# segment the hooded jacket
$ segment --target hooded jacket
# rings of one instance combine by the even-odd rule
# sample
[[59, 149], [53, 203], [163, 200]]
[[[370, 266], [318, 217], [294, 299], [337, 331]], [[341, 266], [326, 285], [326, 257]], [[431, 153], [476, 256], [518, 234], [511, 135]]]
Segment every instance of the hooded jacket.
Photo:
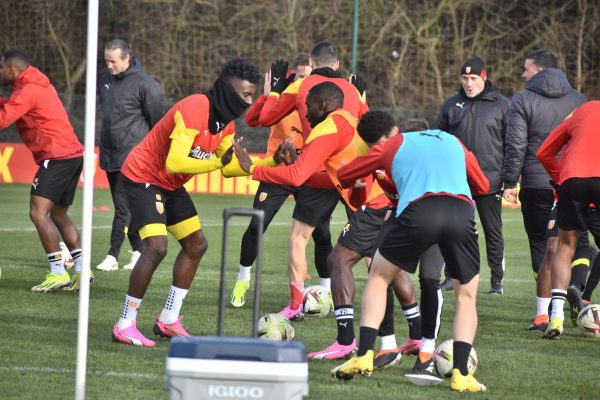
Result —
[[97, 90], [102, 111], [102, 126], [100, 138], [100, 167], [107, 172], [119, 171], [132, 148], [140, 142], [154, 125], [163, 117], [164, 110], [161, 86], [154, 79], [144, 72], [140, 61], [133, 58], [132, 65], [125, 71], [114, 76], [107, 71], [100, 76]]
[[521, 188], [551, 189], [549, 182], [549, 176], [537, 158], [536, 154], [541, 145], [555, 127], [562, 121], [577, 107], [586, 101], [586, 97], [572, 88], [564, 73], [558, 69], [549, 68], [541, 71], [528, 81], [524, 90], [515, 94], [511, 100], [508, 112], [505, 145], [505, 159], [503, 171], [503, 179], [505, 188], [513, 188], [521, 177]]
[[491, 193], [498, 192], [502, 187], [502, 172], [504, 156], [504, 141], [509, 100], [500, 94], [498, 88], [488, 80], [485, 84], [484, 90], [477, 96], [469, 99], [461, 86], [458, 93], [446, 100], [441, 109], [434, 127], [447, 132], [459, 138], [468, 150], [474, 154], [490, 184], [489, 188]]
[[60, 100], [56, 91], [47, 76], [33, 66], [28, 66], [16, 79], [12, 87], [12, 92], [9, 98], [0, 98], [0, 130], [5, 128], [14, 123], [24, 143], [32, 153], [36, 164], [40, 164], [46, 160], [61, 160], [79, 157], [83, 156], [83, 147], [76, 136], [63, 105]]

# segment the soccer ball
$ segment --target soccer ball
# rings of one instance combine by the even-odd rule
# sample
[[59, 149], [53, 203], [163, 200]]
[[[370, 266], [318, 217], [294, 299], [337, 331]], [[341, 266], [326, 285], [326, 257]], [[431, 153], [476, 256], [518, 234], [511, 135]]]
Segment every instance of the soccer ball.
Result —
[[[434, 353], [434, 363], [435, 369], [439, 376], [446, 377], [446, 378], [451, 377], [453, 368], [453, 338], [445, 341], [437, 347]], [[468, 361], [468, 369], [469, 373], [474, 374], [478, 364], [477, 354], [472, 346]]]
[[295, 331], [290, 321], [283, 316], [278, 314], [267, 314], [259, 319], [258, 324], [258, 337], [262, 339], [290, 341], [293, 340]]
[[314, 285], [306, 288], [303, 293], [303, 297], [302, 312], [306, 315], [323, 318], [326, 317], [333, 308], [333, 303], [330, 291], [319, 285]]
[[582, 308], [578, 315], [577, 320], [577, 325], [584, 330], [584, 336], [591, 337], [600, 337], [600, 305], [594, 304], [590, 304]]

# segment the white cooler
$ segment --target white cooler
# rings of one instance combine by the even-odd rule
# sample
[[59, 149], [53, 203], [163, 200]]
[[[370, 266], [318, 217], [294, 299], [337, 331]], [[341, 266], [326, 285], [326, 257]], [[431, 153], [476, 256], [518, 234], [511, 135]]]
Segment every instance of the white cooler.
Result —
[[308, 395], [308, 366], [303, 344], [299, 342], [283, 342], [252, 338], [218, 337], [176, 337], [171, 339], [169, 351], [167, 356], [164, 386], [171, 400], [216, 399], [299, 400]]

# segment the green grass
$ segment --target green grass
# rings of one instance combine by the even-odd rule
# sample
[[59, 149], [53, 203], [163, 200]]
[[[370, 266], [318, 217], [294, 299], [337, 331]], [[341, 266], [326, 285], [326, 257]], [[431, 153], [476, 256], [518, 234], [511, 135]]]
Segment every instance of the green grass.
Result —
[[[451, 393], [448, 383], [429, 388], [417, 388], [402, 376], [413, 366], [414, 358], [406, 358], [397, 367], [373, 374], [371, 378], [358, 377], [349, 382], [339, 382], [329, 377], [329, 370], [338, 363], [333, 361], [310, 362], [310, 399], [433, 399], [452, 398], [505, 399], [598, 399], [599, 381], [598, 341], [583, 338], [577, 329], [566, 323], [564, 336], [559, 341], [546, 341], [527, 331], [529, 319], [534, 313], [534, 282], [531, 274], [528, 248], [519, 210], [506, 209], [504, 213], [506, 248], [505, 296], [488, 296], [489, 272], [483, 256], [482, 275], [478, 301], [479, 329], [475, 345], [480, 361], [477, 377], [488, 386], [487, 394], [461, 395]], [[43, 280], [48, 265], [36, 233], [28, 217], [28, 185], [2, 185], [0, 189], [0, 263], [3, 272], [0, 281], [0, 399], [72, 399], [74, 391], [78, 300], [75, 294], [65, 292], [34, 294], [29, 289]], [[121, 270], [109, 273], [96, 272], [96, 282], [92, 287], [90, 312], [87, 399], [162, 399], [168, 396], [162, 385], [168, 341], [161, 339], [153, 350], [111, 343], [111, 327], [118, 317], [128, 282], [129, 271]], [[194, 335], [215, 335], [216, 327], [222, 212], [223, 207], [249, 206], [252, 198], [240, 197], [193, 195], [210, 247], [183, 308], [186, 328]], [[263, 313], [278, 311], [287, 301], [287, 242], [293, 201], [288, 201], [265, 235], [263, 287], [261, 309]], [[139, 314], [138, 327], [149, 335], [154, 319], [161, 309], [170, 284], [171, 267], [179, 245], [171, 239], [169, 253], [155, 274]], [[311, 351], [328, 345], [335, 337], [335, 323], [331, 316], [326, 319], [309, 319], [295, 325], [297, 338]], [[94, 267], [107, 252], [112, 212], [94, 212], [93, 250], [92, 261]], [[236, 275], [240, 238], [247, 224], [247, 219], [236, 217], [231, 220], [228, 286], [228, 295]], [[226, 331], [228, 335], [249, 335], [252, 315], [251, 306], [240, 309], [226, 308]], [[449, 337], [454, 307], [451, 292], [443, 294], [446, 300], [439, 343]], [[338, 207], [333, 217], [332, 230], [335, 239], [345, 220], [343, 210]], [[99, 189], [95, 194], [95, 206], [112, 205], [108, 191]], [[360, 294], [367, 279], [363, 263], [354, 268]], [[396, 312], [397, 335], [399, 342], [405, 338], [407, 330], [403, 318]], [[78, 226], [81, 220], [81, 190], [70, 214]], [[128, 260], [125, 244], [121, 262]], [[307, 256], [312, 260], [312, 246]]]

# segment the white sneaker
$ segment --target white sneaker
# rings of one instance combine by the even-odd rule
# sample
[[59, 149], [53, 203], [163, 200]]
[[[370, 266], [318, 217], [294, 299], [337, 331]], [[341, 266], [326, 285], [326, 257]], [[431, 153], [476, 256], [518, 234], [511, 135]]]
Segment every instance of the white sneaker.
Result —
[[74, 266], [74, 262], [70, 253], [65, 243], [64, 242], [60, 242], [61, 255], [64, 262], [64, 266], [67, 270], [68, 269]]
[[112, 255], [107, 255], [105, 259], [96, 267], [98, 270], [107, 271], [113, 271], [118, 270], [118, 263], [115, 257], [111, 256]]
[[132, 254], [131, 259], [129, 263], [123, 266], [123, 269], [130, 270], [132, 270], [137, 262], [141, 254], [139, 251], [128, 251]]

